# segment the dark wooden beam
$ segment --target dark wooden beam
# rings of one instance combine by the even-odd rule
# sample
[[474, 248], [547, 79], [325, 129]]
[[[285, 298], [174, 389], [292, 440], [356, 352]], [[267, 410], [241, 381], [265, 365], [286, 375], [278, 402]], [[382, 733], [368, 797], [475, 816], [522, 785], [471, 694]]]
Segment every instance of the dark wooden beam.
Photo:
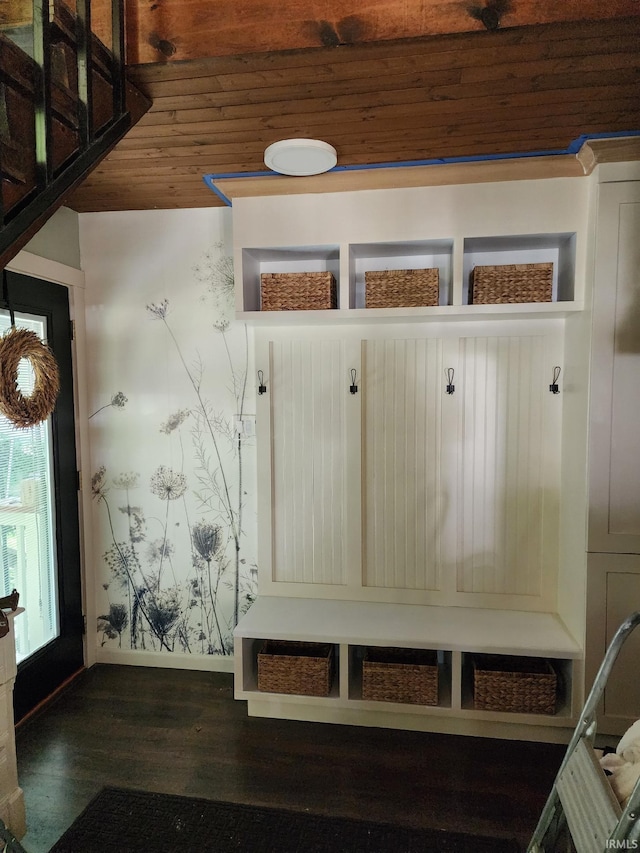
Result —
[[[182, 60], [318, 47], [332, 47], [460, 32], [468, 32], [583, 20], [602, 20], [626, 16], [640, 16], [640, 5], [637, 0], [533, 0], [472, 0], [462, 3], [457, 0], [327, 0], [320, 4], [298, 0], [248, 0], [244, 4], [233, 0], [167, 0], [151, 3], [146, 0], [132, 0], [127, 5], [127, 64], [162, 62], [169, 63]], [[100, 17], [105, 4], [98, 4], [93, 10], [95, 32], [103, 39], [102, 30], [108, 30], [108, 23]]]

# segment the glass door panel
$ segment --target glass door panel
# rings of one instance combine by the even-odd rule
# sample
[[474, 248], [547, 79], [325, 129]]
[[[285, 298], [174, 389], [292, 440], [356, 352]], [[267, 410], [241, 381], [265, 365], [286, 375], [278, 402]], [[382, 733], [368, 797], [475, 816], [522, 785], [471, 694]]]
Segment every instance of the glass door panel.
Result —
[[[0, 595], [9, 595], [14, 588], [20, 593], [20, 606], [25, 607], [25, 613], [15, 621], [15, 638], [18, 664], [58, 636], [58, 619], [55, 553], [55, 527], [53, 507], [52, 444], [51, 419], [26, 429], [17, 427], [0, 413]], [[46, 318], [17, 313], [15, 317], [16, 326], [34, 331], [42, 340], [47, 341]], [[18, 367], [18, 386], [26, 397], [33, 392], [34, 376], [30, 361], [23, 358]], [[9, 313], [4, 311], [0, 315], [0, 334], [4, 334], [10, 327]]]
[[[62, 285], [8, 272], [4, 289], [6, 304], [14, 309], [16, 326], [30, 329], [47, 342], [57, 361], [60, 374], [60, 390], [53, 413], [44, 423], [26, 429], [16, 428], [8, 419], [0, 417], [0, 594], [9, 594], [14, 587], [20, 592], [20, 605], [25, 610], [14, 621], [18, 668], [14, 691], [14, 714], [17, 722], [36, 707], [83, 667], [84, 663], [78, 486], [73, 389], [72, 345], [69, 291]], [[30, 362], [25, 359], [18, 367], [18, 386], [27, 396], [34, 380]], [[9, 311], [0, 309], [0, 335], [10, 327]]]

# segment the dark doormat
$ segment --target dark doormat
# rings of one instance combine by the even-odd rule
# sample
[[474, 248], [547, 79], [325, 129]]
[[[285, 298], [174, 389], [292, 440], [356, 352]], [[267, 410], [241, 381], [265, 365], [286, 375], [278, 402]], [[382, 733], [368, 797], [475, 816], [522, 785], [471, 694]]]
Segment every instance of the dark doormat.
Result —
[[124, 853], [239, 853], [519, 853], [519, 845], [514, 841], [432, 830], [408, 828], [346, 818], [169, 795], [105, 787], [94, 799], [54, 846], [49, 853], [103, 853], [109, 849]]

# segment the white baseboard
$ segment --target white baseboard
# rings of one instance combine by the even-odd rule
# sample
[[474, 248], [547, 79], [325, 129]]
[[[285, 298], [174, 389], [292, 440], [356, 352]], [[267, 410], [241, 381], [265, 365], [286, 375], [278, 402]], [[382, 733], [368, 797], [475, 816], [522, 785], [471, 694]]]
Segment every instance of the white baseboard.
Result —
[[209, 655], [193, 655], [182, 653], [136, 651], [128, 650], [117, 650], [98, 647], [96, 657], [96, 663], [102, 663], [124, 665], [179, 669], [216, 672], [233, 672], [235, 659], [231, 656]]

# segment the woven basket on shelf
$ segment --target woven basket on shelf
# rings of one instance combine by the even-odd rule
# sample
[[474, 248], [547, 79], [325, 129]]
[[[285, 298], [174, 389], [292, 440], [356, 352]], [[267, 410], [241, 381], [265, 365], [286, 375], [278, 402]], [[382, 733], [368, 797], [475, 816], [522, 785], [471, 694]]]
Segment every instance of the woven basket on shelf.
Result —
[[326, 696], [330, 693], [333, 675], [334, 651], [333, 645], [329, 644], [272, 640], [266, 640], [258, 656], [258, 690], [267, 692], [316, 696]]
[[471, 281], [470, 302], [477, 304], [523, 303], [548, 302], [552, 301], [553, 263], [536, 263], [532, 264], [523, 264], [488, 266], [476, 266], [472, 272]]
[[557, 695], [557, 675], [549, 661], [540, 657], [491, 656], [473, 656], [474, 707], [478, 709], [522, 713], [554, 714], [556, 709]]
[[335, 278], [331, 272], [323, 271], [319, 272], [273, 273], [261, 273], [261, 307], [262, 311], [277, 310], [310, 310], [331, 309], [337, 307], [337, 292]]
[[424, 269], [365, 271], [365, 304], [367, 308], [409, 307], [432, 306], [439, 305], [439, 268], [434, 268]]
[[363, 661], [362, 699], [411, 704], [438, 705], [438, 674], [437, 655], [436, 651], [398, 648], [388, 648], [370, 647], [365, 650]]

